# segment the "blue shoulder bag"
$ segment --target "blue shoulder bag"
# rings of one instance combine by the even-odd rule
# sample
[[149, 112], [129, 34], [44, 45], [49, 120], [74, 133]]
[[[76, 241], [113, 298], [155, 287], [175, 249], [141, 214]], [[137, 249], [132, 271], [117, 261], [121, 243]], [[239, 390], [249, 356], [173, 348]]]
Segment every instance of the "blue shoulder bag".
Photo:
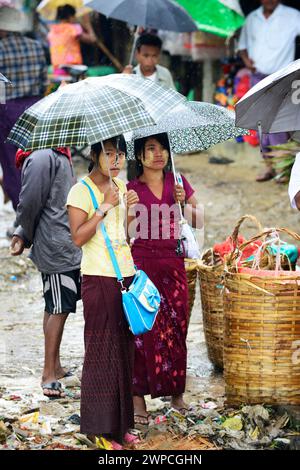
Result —
[[[122, 300], [124, 312], [130, 329], [135, 336], [149, 332], [152, 328], [159, 310], [161, 298], [157, 288], [144, 271], [140, 270], [136, 270], [136, 273], [132, 283], [127, 290], [123, 283], [124, 279], [121, 273], [115, 253], [103, 222], [101, 224], [101, 230], [116, 274], [117, 280], [121, 286]], [[96, 211], [98, 208], [98, 203], [92, 189], [85, 180], [80, 180], [89, 190], [93, 205]]]

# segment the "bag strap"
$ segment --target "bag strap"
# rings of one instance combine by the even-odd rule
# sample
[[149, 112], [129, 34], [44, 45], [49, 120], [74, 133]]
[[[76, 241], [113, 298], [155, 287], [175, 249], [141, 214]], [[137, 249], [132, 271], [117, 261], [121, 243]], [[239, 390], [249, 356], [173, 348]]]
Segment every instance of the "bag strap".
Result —
[[[102, 222], [101, 221], [100, 228], [101, 226], [101, 231], [111, 258], [112, 263], [117, 277], [118, 283], [119, 281], [122, 285], [124, 279], [121, 273], [114, 251], [104, 223]], [[96, 210], [98, 209], [99, 205], [95, 196], [94, 192], [88, 183], [83, 179], [80, 179], [81, 183], [85, 185], [88, 189], [91, 197], [94, 208]]]
[[122, 283], [124, 279], [121, 273], [117, 259], [115, 255], [114, 250], [111, 244], [111, 242], [107, 233], [104, 223], [101, 223], [101, 230], [107, 246], [111, 259], [117, 278], [118, 282]]

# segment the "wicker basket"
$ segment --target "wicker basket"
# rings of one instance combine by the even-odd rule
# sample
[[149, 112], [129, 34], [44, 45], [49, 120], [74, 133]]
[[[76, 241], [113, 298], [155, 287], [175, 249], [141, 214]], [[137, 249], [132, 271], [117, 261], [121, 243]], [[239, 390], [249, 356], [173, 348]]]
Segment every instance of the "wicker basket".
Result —
[[185, 261], [185, 268], [187, 276], [188, 288], [188, 305], [189, 309], [188, 314], [188, 326], [189, 324], [195, 299], [196, 290], [196, 286], [199, 268], [199, 260], [192, 259], [186, 258]]
[[223, 367], [223, 302], [222, 287], [223, 264], [216, 267], [206, 265], [204, 259], [208, 252], [205, 252], [199, 263], [199, 275], [201, 298], [202, 307], [203, 325], [207, 349], [209, 359], [215, 366], [222, 369]]
[[[224, 346], [223, 341], [224, 317], [223, 304], [223, 273], [224, 267], [221, 261], [217, 265], [214, 259], [213, 249], [208, 249], [202, 256], [199, 266], [199, 277], [202, 307], [203, 325], [209, 360], [218, 368], [223, 369], [223, 350]], [[237, 246], [240, 227], [246, 221], [252, 221], [257, 227], [260, 232], [262, 229], [261, 224], [253, 215], [245, 215], [239, 219], [231, 235], [233, 246]]]
[[[261, 272], [254, 273], [237, 272], [233, 262], [230, 266], [226, 266], [224, 278], [225, 287], [224, 300], [224, 369], [226, 401], [228, 405], [239, 405], [244, 403], [255, 404], [287, 404], [300, 405], [300, 361], [297, 357], [297, 347], [299, 350], [300, 332], [300, 273], [293, 271], [289, 272], [285, 271]], [[270, 236], [274, 230], [267, 230], [240, 246], [241, 250], [250, 243], [262, 238]], [[285, 233], [300, 241], [300, 235], [285, 229], [276, 229], [277, 233]]]

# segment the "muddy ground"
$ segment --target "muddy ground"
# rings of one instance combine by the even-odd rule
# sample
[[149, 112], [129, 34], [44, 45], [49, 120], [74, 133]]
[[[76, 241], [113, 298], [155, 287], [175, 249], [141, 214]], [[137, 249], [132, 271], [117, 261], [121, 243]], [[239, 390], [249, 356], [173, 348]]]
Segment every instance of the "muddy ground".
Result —
[[[4, 206], [1, 200], [0, 205], [0, 389], [0, 416], [11, 418], [37, 408], [43, 399], [39, 385], [43, 359], [43, 338], [42, 327], [43, 305], [40, 276], [25, 255], [16, 259], [10, 257], [8, 248], [9, 243], [5, 236], [6, 228], [12, 224], [15, 215], [9, 204]], [[279, 185], [274, 182], [256, 183], [255, 176], [263, 167], [258, 149], [233, 142], [228, 142], [200, 154], [177, 157], [177, 168], [186, 176], [197, 191], [198, 199], [205, 205], [205, 248], [212, 246], [216, 241], [221, 241], [231, 233], [238, 218], [247, 213], [255, 215], [264, 226], [278, 226], [291, 228], [296, 231], [300, 229], [299, 214], [290, 208], [286, 185]], [[198, 402], [204, 400], [210, 400], [220, 405], [224, 397], [224, 385], [222, 374], [216, 372], [207, 357], [202, 325], [200, 297], [198, 289], [188, 336], [188, 375], [186, 397], [187, 402]], [[68, 319], [64, 334], [61, 353], [64, 366], [73, 367], [79, 377], [83, 356], [83, 328], [82, 305], [79, 304], [77, 313]], [[65, 402], [66, 415], [79, 414], [78, 388], [70, 388], [69, 400]], [[211, 156], [226, 157], [234, 161], [229, 164], [210, 164], [208, 158]], [[152, 409], [164, 408], [167, 404], [159, 400], [152, 403]], [[75, 162], [78, 175], [85, 171], [83, 162]], [[252, 234], [250, 228], [243, 230], [244, 235]], [[78, 430], [75, 425], [70, 432]]]

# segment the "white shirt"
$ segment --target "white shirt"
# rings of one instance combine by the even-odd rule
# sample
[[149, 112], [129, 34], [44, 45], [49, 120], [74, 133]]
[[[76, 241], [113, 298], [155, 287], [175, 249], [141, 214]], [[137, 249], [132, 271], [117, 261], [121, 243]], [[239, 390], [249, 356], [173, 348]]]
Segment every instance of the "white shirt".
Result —
[[146, 77], [146, 78], [155, 82], [157, 81], [157, 72], [155, 71], [154, 73]]
[[134, 69], [134, 73], [141, 77], [154, 80], [158, 83], [162, 84], [168, 87], [169, 88], [176, 89], [173, 80], [172, 76], [170, 72], [167, 68], [160, 65], [156, 65], [156, 69], [155, 73], [151, 76], [146, 77], [142, 74], [141, 70], [140, 65], [137, 65]]
[[257, 72], [268, 75], [277, 71], [286, 66], [295, 59], [295, 37], [300, 34], [300, 13], [298, 10], [279, 4], [271, 15], [266, 19], [263, 13], [263, 7], [258, 8], [249, 15], [242, 30], [238, 47], [239, 50], [247, 50], [249, 56], [254, 62]]
[[292, 168], [289, 185], [288, 191], [291, 204], [292, 208], [298, 209], [297, 208], [295, 200], [295, 197], [300, 190], [300, 152], [296, 154], [296, 158], [294, 164]]

